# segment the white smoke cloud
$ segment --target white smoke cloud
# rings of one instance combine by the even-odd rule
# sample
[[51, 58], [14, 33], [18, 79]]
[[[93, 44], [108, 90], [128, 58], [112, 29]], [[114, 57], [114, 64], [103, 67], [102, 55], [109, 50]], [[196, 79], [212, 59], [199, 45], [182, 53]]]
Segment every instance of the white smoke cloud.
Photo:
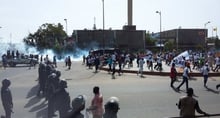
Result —
[[[7, 53], [7, 49], [8, 50], [16, 52], [18, 49], [19, 53], [22, 53], [26, 55], [34, 54], [35, 55], [39, 55], [39, 59], [42, 54], [44, 58], [47, 54], [50, 60], [53, 60], [53, 56], [57, 56], [59, 62], [60, 61], [64, 61], [65, 57], [70, 56], [72, 61], [81, 61], [83, 56], [84, 55], [88, 55], [89, 50], [82, 50], [78, 48], [75, 49], [77, 50], [72, 53], [66, 53], [59, 55], [57, 55], [54, 51], [50, 49], [39, 51], [34, 47], [28, 46], [26, 45], [22, 42], [18, 43], [0, 43], [0, 53], [1, 57], [2, 55]], [[1, 58], [0, 58], [1, 61], [3, 59]]]

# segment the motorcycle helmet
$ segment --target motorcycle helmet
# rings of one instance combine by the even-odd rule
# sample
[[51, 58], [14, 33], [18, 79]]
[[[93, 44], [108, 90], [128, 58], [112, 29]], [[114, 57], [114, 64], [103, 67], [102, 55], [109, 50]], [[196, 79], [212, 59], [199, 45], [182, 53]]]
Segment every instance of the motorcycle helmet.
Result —
[[61, 88], [67, 88], [67, 84], [66, 80], [61, 80], [59, 84]]

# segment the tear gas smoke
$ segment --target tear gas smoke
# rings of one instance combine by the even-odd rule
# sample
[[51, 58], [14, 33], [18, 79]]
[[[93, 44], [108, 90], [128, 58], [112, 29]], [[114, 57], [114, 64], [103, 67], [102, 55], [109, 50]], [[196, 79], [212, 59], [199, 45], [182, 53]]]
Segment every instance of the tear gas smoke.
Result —
[[[7, 50], [14, 51], [16, 52], [18, 49], [19, 53], [23, 53], [25, 55], [31, 55], [29, 54], [39, 55], [39, 58], [42, 54], [44, 58], [47, 54], [50, 60], [53, 60], [53, 56], [56, 56], [58, 61], [64, 61], [65, 57], [70, 56], [72, 61], [81, 61], [83, 56], [84, 55], [88, 55], [89, 50], [82, 50], [78, 48], [74, 49], [77, 50], [71, 53], [66, 53], [57, 55], [54, 51], [50, 49], [46, 49], [41, 51], [39, 51], [34, 47], [29, 46], [25, 45], [22, 41], [21, 43], [0, 43], [0, 53], [1, 57], [2, 55], [7, 53]], [[3, 59], [1, 58], [0, 58], [1, 61]]]

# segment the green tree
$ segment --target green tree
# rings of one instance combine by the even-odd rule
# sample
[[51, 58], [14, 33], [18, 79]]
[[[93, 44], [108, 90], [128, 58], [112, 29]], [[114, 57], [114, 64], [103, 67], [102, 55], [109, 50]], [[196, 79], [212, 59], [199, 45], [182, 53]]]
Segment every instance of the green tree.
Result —
[[151, 37], [149, 32], [147, 32], [145, 38], [147, 39], [145, 41], [146, 47], [151, 47], [155, 46], [155, 44], [156, 40], [155, 40]]
[[167, 41], [164, 45], [165, 52], [166, 51], [172, 51], [174, 48], [174, 43], [171, 41]]
[[201, 51], [205, 51], [206, 49], [207, 48], [201, 45], [202, 44], [197, 44], [196, 47], [197, 50]]
[[40, 50], [41, 49], [54, 49], [58, 50], [62, 49], [62, 46], [64, 46], [64, 41], [67, 37], [67, 35], [65, 31], [63, 30], [64, 28], [59, 22], [57, 25], [53, 24], [46, 23], [42, 25], [41, 25], [38, 30], [34, 33], [32, 34], [31, 32], [23, 41], [28, 45], [34, 46], [36, 47]]

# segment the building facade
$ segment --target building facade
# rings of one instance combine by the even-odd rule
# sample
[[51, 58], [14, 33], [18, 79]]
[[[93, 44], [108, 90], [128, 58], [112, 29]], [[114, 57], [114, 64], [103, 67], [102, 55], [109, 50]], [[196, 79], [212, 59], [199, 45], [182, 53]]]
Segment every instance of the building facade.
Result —
[[163, 41], [161, 42], [164, 42], [168, 40], [172, 40], [173, 41], [175, 46], [173, 46], [177, 48], [175, 49], [197, 49], [199, 47], [204, 47], [204, 49], [206, 45], [207, 33], [207, 29], [172, 29], [174, 30], [170, 30], [161, 32], [161, 38]]
[[[133, 27], [124, 27], [123, 30], [85, 30], [74, 30], [73, 35], [75, 38], [77, 45], [81, 48], [88, 48], [86, 49], [95, 48], [99, 49], [108, 48], [115, 48], [138, 51], [139, 50], [143, 50], [147, 48], [147, 44], [145, 43], [146, 39], [145, 37], [146, 31], [144, 30], [134, 30], [137, 28]], [[175, 49], [179, 49], [184, 50], [192, 49], [192, 50], [200, 48], [206, 48], [207, 30], [208, 29], [172, 29], [174, 30], [169, 30], [161, 32], [161, 38], [162, 42], [161, 46], [163, 47], [165, 42], [170, 41], [172, 41]], [[156, 45], [155, 48], [157, 47]]]
[[144, 30], [75, 30], [74, 33], [73, 33], [76, 40], [76, 42], [79, 47], [86, 48], [100, 48], [98, 49], [107, 48], [117, 48], [122, 49], [137, 50], [144, 49], [145, 47], [145, 35], [146, 31]]

